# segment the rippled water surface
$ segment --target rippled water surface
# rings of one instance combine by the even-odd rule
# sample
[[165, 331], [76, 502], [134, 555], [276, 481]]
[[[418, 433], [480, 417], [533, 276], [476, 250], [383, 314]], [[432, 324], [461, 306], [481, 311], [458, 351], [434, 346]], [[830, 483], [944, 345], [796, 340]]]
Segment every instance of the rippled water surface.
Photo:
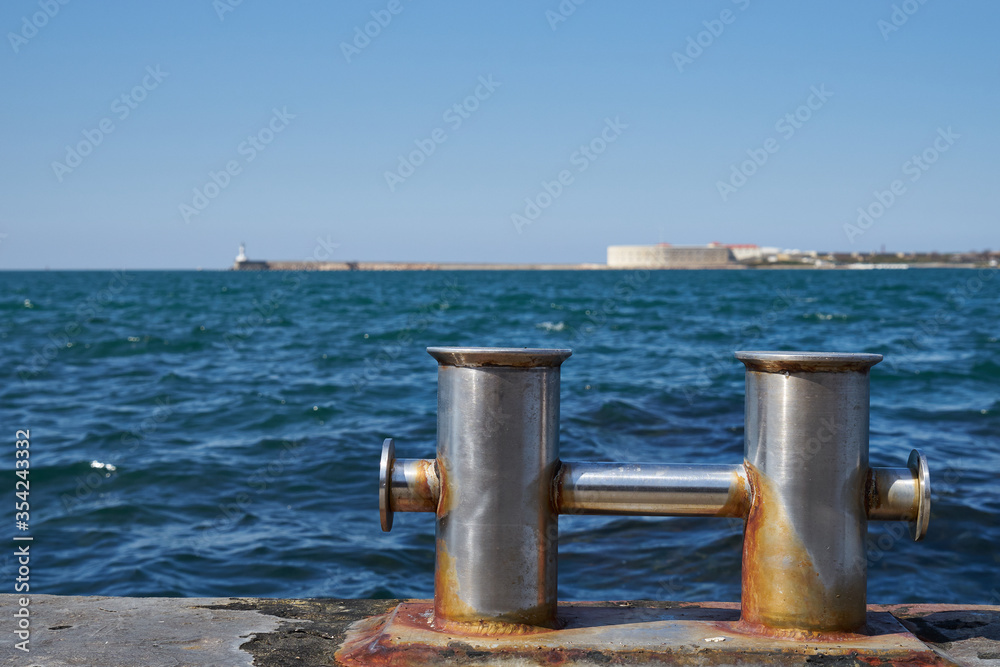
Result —
[[[432, 456], [435, 448], [436, 364], [423, 349], [430, 345], [571, 347], [575, 354], [563, 365], [561, 438], [563, 459], [716, 463], [739, 463], [743, 444], [743, 369], [731, 356], [736, 348], [880, 352], [887, 359], [872, 370], [872, 465], [902, 466], [911, 447], [923, 448], [930, 460], [935, 500], [928, 539], [910, 542], [902, 524], [872, 524], [869, 541], [869, 600], [1000, 603], [1000, 273], [994, 271], [914, 270], [894, 271], [460, 272], [394, 273], [72, 272], [0, 273], [2, 409], [7, 470], [14, 470], [14, 429], [31, 430], [32, 592], [80, 595], [430, 597], [433, 578], [433, 517], [401, 513], [389, 535], [378, 529], [377, 472], [381, 440], [393, 435], [401, 458]], [[560, 519], [560, 598], [739, 599], [741, 526], [725, 519], [574, 517]], [[12, 556], [0, 556], [8, 583], [15, 577]], [[8, 534], [15, 533], [11, 501]], [[12, 497], [15, 477], [5, 474]]]

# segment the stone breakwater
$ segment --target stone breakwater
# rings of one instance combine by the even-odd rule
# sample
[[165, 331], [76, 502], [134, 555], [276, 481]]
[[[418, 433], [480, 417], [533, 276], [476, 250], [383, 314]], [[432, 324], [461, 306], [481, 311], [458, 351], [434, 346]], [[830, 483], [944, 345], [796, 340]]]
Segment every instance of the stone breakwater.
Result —
[[[622, 270], [630, 267], [610, 267], [604, 264], [591, 263], [567, 264], [464, 263], [408, 262], [331, 262], [309, 261], [258, 261], [248, 260], [234, 263], [233, 270], [246, 271], [265, 271], [269, 270], [284, 271], [521, 271], [528, 270], [551, 271], [608, 270]], [[743, 269], [748, 267], [737, 264], [702, 264], [680, 265], [669, 267], [679, 269]]]

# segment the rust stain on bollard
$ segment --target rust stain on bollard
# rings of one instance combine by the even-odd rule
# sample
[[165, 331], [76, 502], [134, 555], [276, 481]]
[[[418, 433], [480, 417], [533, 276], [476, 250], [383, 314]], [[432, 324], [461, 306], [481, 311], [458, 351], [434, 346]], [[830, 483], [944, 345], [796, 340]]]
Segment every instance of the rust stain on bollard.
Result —
[[732, 478], [730, 488], [729, 495], [725, 504], [715, 516], [722, 517], [745, 519], [748, 516], [752, 494], [751, 489], [745, 472], [737, 471], [732, 472]]
[[942, 667], [955, 664], [938, 655], [908, 631], [890, 613], [872, 608], [869, 634], [827, 634], [815, 637], [772, 636], [745, 633], [738, 619], [738, 603], [667, 603], [633, 602], [568, 603], [559, 609], [567, 621], [565, 629], [539, 630], [529, 634], [486, 635], [460, 627], [437, 628], [430, 601], [411, 601], [402, 603], [386, 615], [354, 622], [336, 655], [338, 662], [349, 666], [492, 665], [543, 665], [586, 666], [611, 664], [701, 666], [759, 664], [790, 666], [811, 663], [835, 665], [907, 665], [911, 667]]
[[427, 459], [407, 460], [403, 459], [393, 462], [390, 474], [392, 480], [389, 506], [393, 512], [432, 512], [436, 510], [440, 493], [440, 484], [436, 459]]
[[433, 627], [437, 630], [463, 635], [500, 636], [521, 635], [548, 631], [550, 628], [533, 625], [527, 621], [545, 617], [548, 613], [542, 605], [525, 610], [522, 616], [487, 620], [481, 618], [481, 613], [463, 601], [460, 595], [460, 587], [456, 572], [454, 557], [450, 555], [440, 538], [437, 545], [437, 561], [435, 569], [435, 590]]
[[810, 557], [769, 481], [748, 461], [746, 467], [753, 496], [753, 500], [745, 528], [742, 577], [742, 625], [747, 631], [772, 636], [812, 636], [812, 632], [823, 632], [824, 636], [837, 636], [841, 633], [829, 633], [831, 627], [861, 629], [865, 623], [863, 600], [860, 617], [836, 609], [845, 609], [839, 600], [832, 604], [832, 594], [824, 585]]
[[453, 509], [458, 500], [458, 495], [450, 482], [449, 470], [443, 461], [439, 458], [435, 460], [435, 468], [438, 481], [438, 500], [435, 508], [436, 516], [440, 518], [446, 517], [449, 512]]
[[437, 502], [439, 497], [440, 485], [437, 470], [436, 460], [422, 459], [418, 461], [416, 468], [417, 475], [416, 480], [416, 491], [425, 506], [436, 508]]
[[[440, 536], [436, 539], [435, 580], [435, 595], [433, 609], [433, 625], [435, 629], [462, 635], [494, 635], [499, 636], [525, 634], [541, 631], [546, 629], [523, 622], [527, 618], [543, 615], [536, 609], [525, 610], [525, 618], [484, 620], [480, 611], [464, 601], [461, 596], [461, 586], [454, 556], [450, 554], [444, 540]], [[447, 521], [448, 515], [458, 501], [458, 494], [449, 480], [446, 466], [437, 465], [437, 475], [440, 486], [440, 497], [437, 513], [442, 522]]]
[[454, 557], [449, 554], [443, 539], [438, 536], [436, 543], [434, 617], [436, 624], [443, 625], [447, 619], [454, 619], [474, 616], [474, 610], [461, 600], [459, 582], [456, 575]]

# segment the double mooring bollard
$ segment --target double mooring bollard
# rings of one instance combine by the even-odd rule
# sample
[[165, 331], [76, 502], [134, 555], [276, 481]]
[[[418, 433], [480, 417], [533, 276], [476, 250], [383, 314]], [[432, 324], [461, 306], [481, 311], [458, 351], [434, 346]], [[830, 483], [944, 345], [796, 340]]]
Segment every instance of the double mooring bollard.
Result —
[[560, 365], [572, 354], [567, 349], [428, 348], [439, 364], [437, 460], [396, 459], [393, 440], [385, 440], [380, 469], [380, 511], [383, 530], [390, 531], [395, 511], [436, 512], [434, 626], [490, 634], [508, 634], [557, 627], [557, 543], [559, 514], [739, 517], [745, 519], [742, 571], [742, 622], [749, 630], [818, 633], [854, 633], [865, 625], [867, 576], [865, 542], [868, 520], [909, 520], [914, 539], [922, 539], [929, 520], [930, 489], [926, 458], [913, 449], [905, 469], [868, 467], [869, 371], [881, 355], [792, 352], [736, 352], [746, 367], [745, 462], [734, 465], [560, 462], [558, 445]]

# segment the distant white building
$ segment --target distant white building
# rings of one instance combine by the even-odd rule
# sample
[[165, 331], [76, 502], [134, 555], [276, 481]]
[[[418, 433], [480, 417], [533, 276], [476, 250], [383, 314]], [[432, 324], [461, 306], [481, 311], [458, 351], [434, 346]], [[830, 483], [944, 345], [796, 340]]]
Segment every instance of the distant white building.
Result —
[[245, 253], [245, 243], [241, 242], [239, 246], [239, 250], [238, 254], [235, 259], [236, 263], [246, 262], [248, 258]]
[[607, 265], [611, 267], [634, 268], [696, 268], [734, 264], [733, 254], [728, 247], [718, 245], [698, 246], [673, 246], [669, 244], [651, 245], [611, 246], [607, 247]]
[[759, 262], [766, 261], [771, 257], [775, 257], [782, 252], [780, 248], [776, 247], [764, 247], [753, 244], [727, 244], [711, 243], [710, 246], [715, 247], [727, 247], [732, 253], [736, 262]]

